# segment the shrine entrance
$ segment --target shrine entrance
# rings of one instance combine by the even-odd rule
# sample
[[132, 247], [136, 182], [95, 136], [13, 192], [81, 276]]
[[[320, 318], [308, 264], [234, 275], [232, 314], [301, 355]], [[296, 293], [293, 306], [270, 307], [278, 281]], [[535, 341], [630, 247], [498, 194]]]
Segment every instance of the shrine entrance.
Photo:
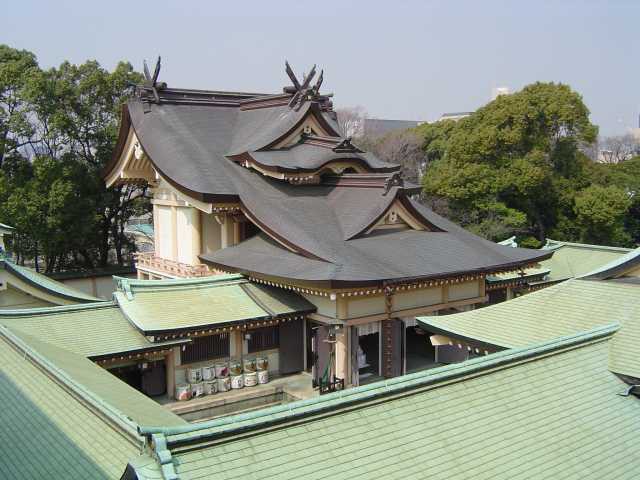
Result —
[[380, 354], [381, 350], [380, 345], [380, 322], [373, 322], [368, 324], [352, 327], [351, 339], [352, 339], [351, 351], [352, 355], [352, 383], [355, 385], [360, 385], [372, 382], [380, 379]]

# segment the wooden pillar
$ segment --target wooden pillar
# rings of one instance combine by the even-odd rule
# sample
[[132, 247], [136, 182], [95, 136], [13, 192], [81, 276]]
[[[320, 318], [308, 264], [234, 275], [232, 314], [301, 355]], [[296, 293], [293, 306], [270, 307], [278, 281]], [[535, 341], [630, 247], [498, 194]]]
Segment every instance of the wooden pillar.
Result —
[[172, 399], [175, 398], [175, 363], [176, 359], [175, 350], [181, 347], [175, 347], [166, 355], [165, 360], [166, 378], [167, 394], [168, 398]]
[[201, 214], [200, 210], [194, 208], [192, 218], [192, 237], [191, 235], [192, 243], [192, 264], [195, 265], [200, 263], [199, 255], [201, 254], [202, 234], [202, 225]]
[[152, 200], [153, 208], [153, 217], [154, 239], [154, 251], [156, 256], [159, 256], [160, 248], [160, 234], [159, 219], [158, 208], [156, 204]]
[[349, 359], [350, 355], [349, 348], [349, 327], [344, 327], [336, 332], [335, 356], [336, 366], [335, 364], [336, 377], [344, 379], [345, 385], [349, 383]]
[[233, 228], [234, 223], [231, 216], [225, 214], [222, 218], [223, 221], [221, 225], [221, 248], [225, 248], [229, 246], [233, 245], [233, 232], [234, 226]]
[[239, 242], [240, 244], [242, 234], [241, 229], [242, 231], [242, 226], [240, 222], [233, 220], [233, 239], [232, 244], [236, 246]]
[[381, 321], [380, 333], [381, 337], [382, 359], [381, 374], [386, 378], [390, 378], [401, 375], [403, 362], [402, 353], [402, 335], [403, 321], [393, 318]]

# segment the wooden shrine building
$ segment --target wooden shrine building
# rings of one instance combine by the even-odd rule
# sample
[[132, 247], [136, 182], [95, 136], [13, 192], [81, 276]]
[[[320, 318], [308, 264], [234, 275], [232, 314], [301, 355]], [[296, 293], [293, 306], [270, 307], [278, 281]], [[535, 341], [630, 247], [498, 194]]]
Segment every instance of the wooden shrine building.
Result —
[[258, 283], [298, 293], [316, 307], [304, 324], [305, 368], [313, 370], [317, 382], [337, 379], [348, 385], [358, 385], [361, 380], [404, 374], [416, 316], [451, 309], [464, 310], [486, 301], [485, 282], [486, 275], [517, 271], [550, 257], [552, 252], [507, 247], [481, 239], [431, 211], [412, 198], [420, 188], [403, 182], [399, 165], [388, 164], [357, 147], [341, 132], [330, 96], [320, 93], [324, 73], [316, 77], [315, 67], [302, 79], [297, 78], [288, 64], [285, 69], [292, 83], [280, 93], [270, 94], [209, 91], [170, 88], [158, 81], [160, 62], [152, 75], [146, 68], [146, 83], [138, 87], [136, 96], [124, 105], [118, 147], [104, 174], [106, 184], [147, 183], [153, 193], [154, 251], [138, 256], [137, 267], [140, 279], [166, 279], [238, 272]]

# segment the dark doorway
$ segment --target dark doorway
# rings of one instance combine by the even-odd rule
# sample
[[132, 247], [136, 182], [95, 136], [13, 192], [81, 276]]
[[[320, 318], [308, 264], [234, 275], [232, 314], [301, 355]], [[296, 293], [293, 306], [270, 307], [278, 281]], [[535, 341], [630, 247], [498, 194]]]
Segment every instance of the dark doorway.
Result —
[[109, 372], [137, 390], [149, 396], [158, 396], [166, 393], [166, 369], [164, 360], [159, 360], [124, 366], [108, 369]]
[[135, 365], [130, 365], [112, 368], [108, 370], [111, 373], [129, 385], [137, 390], [141, 391], [142, 385], [142, 372], [138, 365], [134, 364]]
[[292, 320], [294, 321], [282, 322], [279, 326], [279, 373], [284, 374], [297, 373], [305, 369], [304, 360], [304, 356], [305, 340], [303, 334], [303, 320]]
[[141, 391], [149, 396], [158, 396], [166, 394], [166, 372], [165, 361], [145, 362], [139, 365], [142, 371], [142, 386]]
[[488, 292], [489, 299], [486, 304], [482, 304], [479, 306], [484, 306], [493, 304], [503, 302], [507, 300], [507, 288], [499, 289], [493, 290]]
[[405, 374], [438, 366], [435, 362], [435, 350], [430, 341], [430, 334], [418, 327], [406, 327], [405, 338], [406, 365]]
[[358, 341], [359, 347], [357, 355], [358, 362], [359, 384], [361, 385], [373, 381], [378, 380], [380, 375], [379, 370], [380, 338], [380, 334], [378, 332], [359, 336]]
[[240, 223], [240, 231], [239, 240], [240, 242], [248, 239], [260, 233], [260, 229], [254, 224], [251, 221], [247, 221]]
[[315, 325], [308, 320], [304, 320], [306, 321], [306, 335], [305, 339], [306, 357], [306, 361], [305, 370], [310, 373], [315, 362], [313, 347], [313, 337], [315, 333]]

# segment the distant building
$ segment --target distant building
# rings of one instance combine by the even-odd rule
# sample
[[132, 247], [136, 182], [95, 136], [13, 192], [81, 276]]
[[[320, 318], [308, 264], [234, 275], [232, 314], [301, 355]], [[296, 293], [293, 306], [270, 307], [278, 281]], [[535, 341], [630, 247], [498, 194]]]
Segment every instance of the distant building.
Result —
[[448, 120], [454, 120], [456, 121], [469, 116], [473, 113], [475, 113], [472, 111], [470, 111], [466, 112], [457, 112], [445, 113], [440, 116], [439, 121]]
[[[465, 111], [461, 112], [451, 112], [442, 114], [438, 121], [448, 120], [452, 120], [456, 121], [469, 116], [475, 112], [473, 111]], [[507, 95], [511, 93], [509, 87], [497, 87], [492, 90], [491, 101], [495, 100], [498, 96], [503, 95]]]
[[502, 86], [504, 87], [495, 87], [492, 91], [492, 95], [491, 99], [494, 100], [499, 96], [503, 95], [507, 95], [511, 93], [511, 92], [509, 88], [509, 87]]
[[399, 120], [379, 119], [365, 118], [363, 124], [363, 135], [370, 137], [382, 136], [392, 132], [411, 129], [427, 122], [421, 121]]

